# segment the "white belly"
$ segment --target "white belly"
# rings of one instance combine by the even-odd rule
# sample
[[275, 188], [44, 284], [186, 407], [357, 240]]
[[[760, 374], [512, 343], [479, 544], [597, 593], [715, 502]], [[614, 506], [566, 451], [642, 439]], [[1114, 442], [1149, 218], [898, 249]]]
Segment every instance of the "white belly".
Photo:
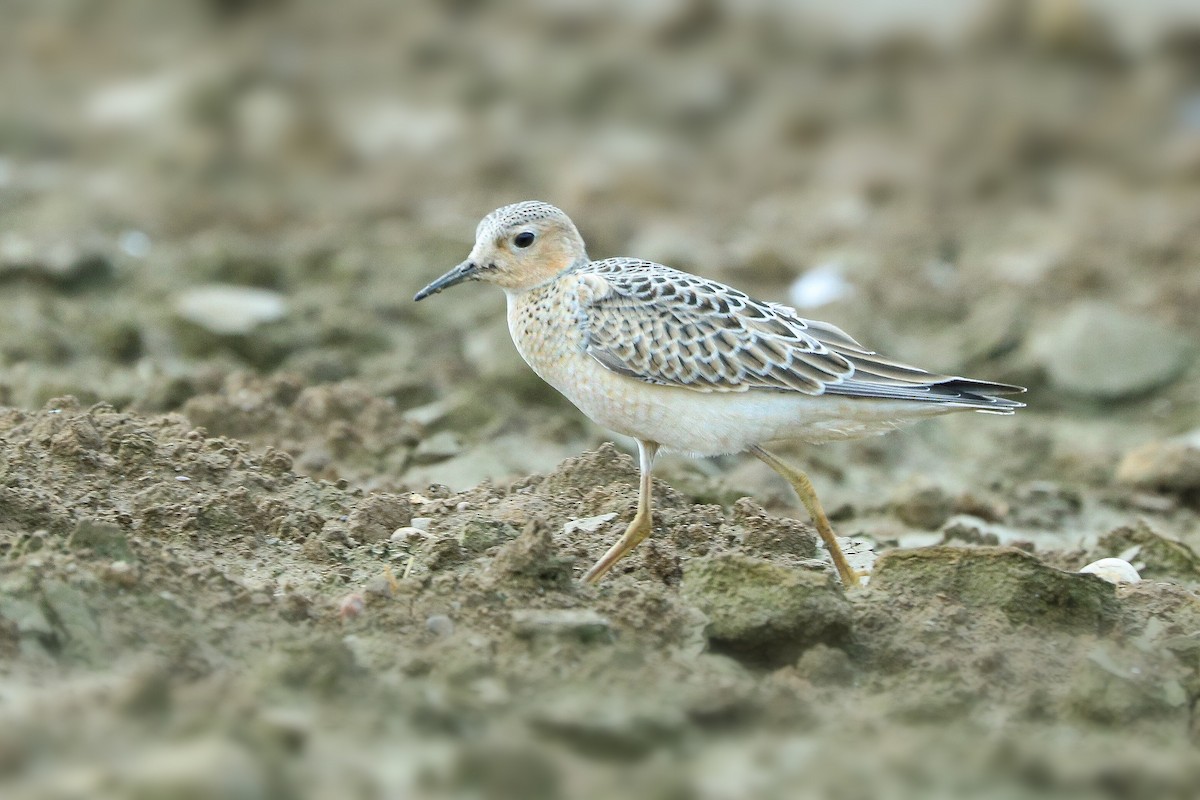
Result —
[[886, 433], [904, 422], [950, 409], [902, 403], [767, 391], [703, 393], [681, 388], [653, 385], [609, 371], [585, 354], [568, 371], [568, 375], [543, 376], [596, 423], [621, 434], [658, 443], [671, 450], [698, 455], [713, 455], [742, 452], [752, 445], [781, 440], [796, 440], [815, 443]]

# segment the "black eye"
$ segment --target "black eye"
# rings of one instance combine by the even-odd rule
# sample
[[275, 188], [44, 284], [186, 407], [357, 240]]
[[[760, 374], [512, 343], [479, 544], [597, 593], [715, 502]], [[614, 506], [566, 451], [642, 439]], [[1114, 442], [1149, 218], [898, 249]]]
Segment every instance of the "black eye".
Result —
[[534, 233], [527, 231], [518, 234], [514, 237], [513, 242], [514, 245], [519, 248], [527, 248], [534, 242], [535, 238]]

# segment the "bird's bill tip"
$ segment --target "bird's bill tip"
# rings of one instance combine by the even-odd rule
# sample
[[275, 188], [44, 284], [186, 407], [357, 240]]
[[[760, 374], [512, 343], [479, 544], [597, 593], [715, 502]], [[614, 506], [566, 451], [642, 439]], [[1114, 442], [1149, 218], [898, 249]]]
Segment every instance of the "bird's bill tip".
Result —
[[472, 278], [478, 273], [478, 266], [469, 260], [461, 263], [454, 268], [432, 282], [417, 293], [414, 297], [414, 302], [418, 302], [445, 289]]

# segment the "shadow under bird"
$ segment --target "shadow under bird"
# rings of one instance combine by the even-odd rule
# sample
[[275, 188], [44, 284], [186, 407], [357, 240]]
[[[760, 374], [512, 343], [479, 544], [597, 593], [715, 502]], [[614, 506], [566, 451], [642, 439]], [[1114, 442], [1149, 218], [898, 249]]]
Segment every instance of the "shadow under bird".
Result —
[[880, 356], [829, 323], [805, 319], [790, 307], [754, 299], [727, 285], [634, 257], [590, 261], [577, 227], [563, 211], [544, 202], [526, 201], [497, 209], [480, 221], [469, 258], [415, 294], [416, 302], [467, 280], [497, 284], [506, 293], [508, 325], [517, 350], [533, 370], [599, 425], [637, 440], [641, 473], [638, 509], [624, 534], [583, 577], [594, 583], [652, 532], [651, 473], [656, 453], [663, 448], [700, 457], [749, 451], [786, 479], [804, 504], [845, 586], [856, 585], [860, 576], [847, 563], [808, 476], [764, 448], [764, 443], [793, 440], [815, 443], [880, 434], [912, 421], [956, 411], [1010, 414], [1024, 405], [1001, 396], [1025, 391], [1022, 387], [932, 373]]

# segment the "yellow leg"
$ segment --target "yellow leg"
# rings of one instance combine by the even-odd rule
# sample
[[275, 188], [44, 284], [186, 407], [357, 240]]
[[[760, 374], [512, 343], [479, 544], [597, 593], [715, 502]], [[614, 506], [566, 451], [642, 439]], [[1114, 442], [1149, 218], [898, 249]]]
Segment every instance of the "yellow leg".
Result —
[[651, 501], [652, 497], [651, 476], [653, 461], [659, 445], [653, 442], [638, 440], [640, 469], [641, 473], [638, 508], [635, 516], [622, 536], [586, 574], [583, 579], [585, 583], [594, 584], [620, 560], [648, 536], [652, 530], [652, 520]]
[[750, 451], [788, 481], [807, 510], [821, 538], [831, 557], [844, 586], [848, 588], [858, 586], [861, 573], [851, 568], [836, 539], [828, 519], [821, 506], [811, 481], [805, 473], [792, 467], [773, 454], [758, 446], [751, 446]]

